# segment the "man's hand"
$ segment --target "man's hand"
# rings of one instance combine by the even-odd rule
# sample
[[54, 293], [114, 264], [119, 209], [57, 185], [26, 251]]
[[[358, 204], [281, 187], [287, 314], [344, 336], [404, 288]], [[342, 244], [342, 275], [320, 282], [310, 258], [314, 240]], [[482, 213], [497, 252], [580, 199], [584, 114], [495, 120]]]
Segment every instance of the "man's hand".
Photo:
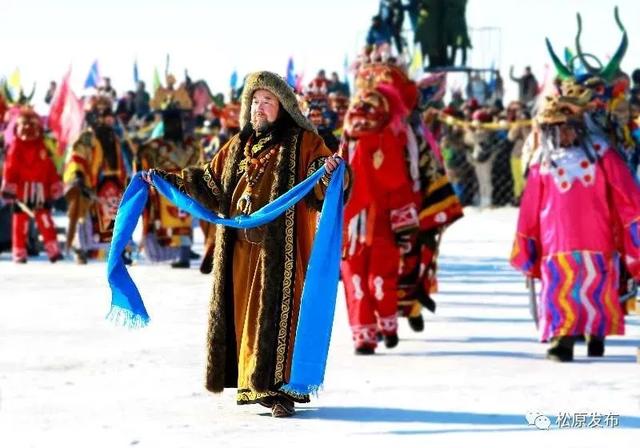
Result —
[[335, 170], [338, 166], [342, 160], [342, 158], [337, 154], [335, 154], [328, 158], [327, 157], [324, 167], [327, 175], [330, 176]]
[[152, 185], [152, 183], [151, 176], [154, 170], [153, 169], [149, 169], [151, 170], [141, 172], [141, 177], [148, 185]]

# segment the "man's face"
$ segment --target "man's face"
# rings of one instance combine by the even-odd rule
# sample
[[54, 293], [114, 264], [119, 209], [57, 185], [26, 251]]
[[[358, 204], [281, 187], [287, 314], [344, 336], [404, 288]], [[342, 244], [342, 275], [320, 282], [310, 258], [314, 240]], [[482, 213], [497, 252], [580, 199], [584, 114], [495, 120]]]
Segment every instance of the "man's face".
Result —
[[311, 109], [309, 113], [308, 117], [311, 123], [317, 128], [321, 127], [324, 123], [324, 117], [320, 109]]
[[253, 95], [251, 106], [251, 123], [255, 131], [261, 132], [269, 128], [276, 120], [278, 116], [280, 106], [278, 100], [274, 94], [267, 90], [257, 90]]
[[560, 128], [560, 145], [564, 147], [568, 147], [573, 145], [577, 137], [577, 133], [573, 127], [565, 124], [561, 124], [559, 130]]

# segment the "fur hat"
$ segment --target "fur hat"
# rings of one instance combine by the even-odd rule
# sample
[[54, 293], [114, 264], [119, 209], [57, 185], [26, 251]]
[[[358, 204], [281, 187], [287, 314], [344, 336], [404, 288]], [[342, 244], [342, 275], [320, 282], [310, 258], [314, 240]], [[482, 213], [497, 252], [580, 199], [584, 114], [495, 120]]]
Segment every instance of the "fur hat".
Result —
[[246, 124], [250, 122], [251, 104], [254, 92], [263, 89], [271, 92], [277, 97], [281, 106], [291, 117], [297, 125], [306, 130], [316, 132], [312, 124], [304, 116], [300, 110], [296, 96], [293, 90], [282, 77], [274, 73], [266, 71], [250, 73], [246, 78], [241, 100], [240, 127], [244, 128]]

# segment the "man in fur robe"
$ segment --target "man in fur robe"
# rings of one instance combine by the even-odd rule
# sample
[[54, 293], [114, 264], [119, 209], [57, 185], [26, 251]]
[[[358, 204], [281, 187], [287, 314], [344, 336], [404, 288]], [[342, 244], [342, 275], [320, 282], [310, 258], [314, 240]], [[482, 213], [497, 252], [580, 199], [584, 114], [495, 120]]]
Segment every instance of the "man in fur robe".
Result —
[[294, 342], [303, 284], [315, 232], [317, 217], [331, 173], [339, 164], [300, 110], [294, 93], [284, 80], [276, 74], [262, 71], [248, 75], [242, 97], [240, 123], [242, 131], [227, 142], [208, 164], [198, 167], [187, 168], [179, 174], [157, 173], [208, 208], [227, 217], [252, 213], [277, 198], [317, 170], [325, 168], [326, 174], [306, 199], [274, 221], [258, 228], [239, 230], [217, 226], [213, 265], [213, 287], [210, 306], [206, 387], [210, 392], [220, 392], [225, 388], [237, 388], [237, 404], [257, 403], [271, 408], [273, 417], [285, 417], [294, 414], [294, 403], [309, 402], [309, 395], [293, 395], [282, 390], [289, 380]]

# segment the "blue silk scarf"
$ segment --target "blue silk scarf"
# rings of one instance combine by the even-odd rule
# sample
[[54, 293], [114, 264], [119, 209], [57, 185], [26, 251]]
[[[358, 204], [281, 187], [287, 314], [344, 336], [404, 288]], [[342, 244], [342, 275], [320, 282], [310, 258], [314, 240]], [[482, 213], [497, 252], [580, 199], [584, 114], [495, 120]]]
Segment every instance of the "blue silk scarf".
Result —
[[[290, 380], [282, 389], [301, 394], [313, 393], [322, 385], [331, 335], [338, 284], [342, 234], [344, 166], [342, 162], [334, 173], [326, 192], [304, 284], [293, 352]], [[116, 218], [107, 267], [108, 280], [112, 293], [111, 309], [107, 317], [116, 322], [129, 327], [142, 327], [148, 324], [149, 316], [136, 286], [125, 267], [122, 254], [131, 238], [148, 198], [149, 187], [138, 172], [134, 177], [124, 193]], [[180, 209], [199, 219], [203, 219], [212, 223], [242, 229], [256, 227], [272, 221], [305, 197], [319, 181], [325, 170], [320, 169], [280, 197], [250, 215], [238, 216], [232, 219], [221, 218], [157, 175], [152, 174], [151, 179], [153, 185], [159, 192]]]

